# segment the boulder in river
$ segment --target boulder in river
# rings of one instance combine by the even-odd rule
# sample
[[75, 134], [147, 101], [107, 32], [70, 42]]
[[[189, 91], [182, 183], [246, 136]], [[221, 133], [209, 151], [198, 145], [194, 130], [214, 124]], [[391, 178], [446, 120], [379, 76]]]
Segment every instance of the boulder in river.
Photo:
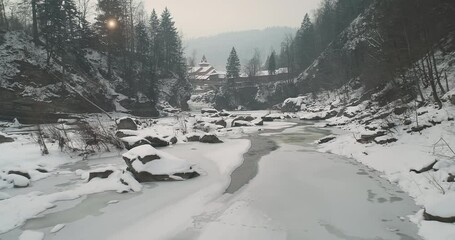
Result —
[[225, 128], [227, 125], [226, 121], [224, 119], [220, 119], [220, 120], [215, 121], [215, 124], [219, 126], [221, 126]]
[[263, 126], [264, 124], [264, 120], [260, 118], [257, 118], [253, 120], [252, 119], [251, 123], [257, 126]]
[[168, 181], [173, 181], [184, 180], [200, 176], [197, 172], [193, 170], [191, 164], [185, 160], [177, 158], [171, 155], [157, 150], [150, 145], [142, 145], [132, 149], [123, 155], [123, 158], [127, 166], [127, 170], [132, 173], [135, 179], [139, 182]]
[[240, 115], [242, 116], [238, 116], [232, 121], [239, 121], [237, 120], [245, 121], [249, 122], [255, 119], [255, 118], [249, 115]]
[[1, 134], [0, 135], [0, 145], [1, 143], [14, 142], [14, 139]]
[[267, 116], [262, 116], [261, 119], [265, 122], [273, 122], [274, 120], [274, 118]]
[[396, 138], [388, 136], [379, 136], [381, 137], [376, 137], [374, 140], [375, 143], [383, 145], [386, 144], [396, 142], [397, 140]]
[[219, 114], [219, 116], [224, 117], [232, 116], [231, 115], [231, 113], [226, 111], [226, 110], [223, 109]]
[[128, 117], [124, 117], [122, 118], [121, 118], [116, 121], [117, 125], [117, 129], [137, 130], [138, 128], [137, 124], [136, 123], [135, 119]]
[[199, 142], [200, 138], [201, 138], [200, 134], [194, 133], [189, 133], [191, 134], [187, 134], [186, 137], [188, 142]]
[[369, 132], [365, 132], [361, 134], [360, 139], [357, 139], [357, 142], [364, 144], [373, 142], [375, 138], [382, 136], [383, 136], [387, 133], [384, 131], [371, 131]]
[[8, 171], [8, 174], [14, 174], [22, 176], [28, 178], [26, 179], [31, 179], [31, 177], [29, 173], [24, 171], [12, 170]]
[[117, 138], [121, 138], [133, 136], [138, 136], [139, 134], [138, 132], [134, 130], [129, 130], [126, 129], [122, 130], [118, 130], [115, 135], [116, 135]]
[[170, 142], [164, 138], [163, 138], [159, 136], [153, 135], [149, 135], [144, 137], [153, 147], [165, 147], [170, 145]]
[[24, 188], [29, 186], [30, 184], [30, 179], [24, 176], [16, 174], [8, 174], [6, 177], [6, 179], [8, 182], [13, 184], [14, 188]]
[[104, 170], [106, 171], [102, 171], [90, 172], [89, 174], [88, 181], [92, 180], [94, 178], [99, 178], [104, 179], [109, 177], [114, 171], [112, 170]]
[[214, 134], [206, 134], [202, 136], [199, 141], [203, 143], [220, 143], [224, 142], [222, 141]]
[[428, 221], [435, 221], [447, 223], [455, 223], [455, 208], [452, 207], [455, 201], [455, 192], [448, 192], [434, 200], [425, 205], [425, 209], [423, 215], [424, 219]]
[[215, 109], [211, 108], [203, 108], [202, 110], [201, 108], [201, 113], [204, 114], [206, 113], [211, 114], [215, 114], [219, 112]]
[[128, 137], [120, 138], [123, 143], [126, 149], [129, 150], [138, 146], [145, 145], [151, 145], [151, 143], [147, 140], [141, 137], [136, 136], [132, 136]]
[[236, 120], [232, 122], [232, 127], [249, 127], [254, 126], [256, 125], [248, 121], [238, 120]]

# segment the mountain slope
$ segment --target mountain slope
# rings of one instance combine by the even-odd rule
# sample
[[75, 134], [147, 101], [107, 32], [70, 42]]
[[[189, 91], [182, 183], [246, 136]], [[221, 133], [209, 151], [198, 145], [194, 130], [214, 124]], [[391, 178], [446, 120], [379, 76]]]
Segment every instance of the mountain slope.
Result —
[[178, 107], [186, 107], [186, 100], [190, 97], [188, 93], [191, 86], [186, 79], [174, 79], [160, 80], [158, 84], [158, 103], [146, 96], [142, 89], [134, 91], [127, 81], [122, 78], [121, 66], [115, 65], [112, 77], [107, 77], [106, 66], [106, 56], [94, 50], [86, 49], [82, 51], [83, 56], [73, 56], [73, 63], [63, 72], [63, 67], [57, 62], [53, 62], [48, 66], [46, 62], [46, 53], [44, 49], [32, 43], [31, 37], [24, 32], [10, 32], [0, 35], [0, 119], [11, 120], [16, 118], [25, 123], [29, 122], [54, 121], [63, 114], [74, 113], [81, 113], [107, 111], [123, 111], [142, 116], [158, 116], [157, 104], [161, 103], [165, 105], [170, 103]]

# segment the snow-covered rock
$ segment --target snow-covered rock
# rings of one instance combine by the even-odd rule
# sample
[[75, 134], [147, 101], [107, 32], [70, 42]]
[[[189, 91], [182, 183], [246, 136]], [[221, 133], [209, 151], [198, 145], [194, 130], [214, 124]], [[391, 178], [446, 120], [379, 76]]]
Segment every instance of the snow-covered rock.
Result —
[[202, 108], [201, 111], [202, 114], [206, 114], [206, 113], [210, 114], [214, 114], [218, 113], [218, 110], [217, 110], [213, 108]]
[[425, 210], [423, 215], [425, 220], [439, 221], [440, 222], [455, 223], [455, 192], [450, 192], [430, 203], [425, 206]]
[[123, 142], [126, 149], [129, 150], [135, 147], [143, 145], [151, 145], [151, 143], [147, 140], [144, 138], [137, 136], [129, 136], [131, 137], [127, 137], [121, 138], [122, 143]]
[[28, 187], [30, 184], [30, 179], [21, 175], [13, 174], [9, 174], [6, 176], [6, 180], [11, 183], [12, 183], [15, 188], [21, 188]]
[[137, 124], [136, 123], [135, 119], [128, 117], [125, 117], [121, 118], [116, 121], [117, 123], [117, 129], [122, 130], [122, 129], [131, 130], [137, 130], [138, 128]]
[[232, 122], [232, 127], [248, 127], [255, 126], [255, 124], [248, 121], [238, 120]]
[[289, 98], [284, 101], [281, 107], [282, 112], [296, 112], [301, 110], [302, 106], [306, 100], [306, 97], [299, 97], [295, 98]]
[[131, 172], [136, 180], [140, 182], [161, 181], [190, 179], [198, 176], [199, 174], [191, 168], [193, 167], [188, 161], [177, 158], [171, 155], [157, 150], [150, 145], [142, 145], [132, 149], [123, 155], [123, 158], [128, 167], [127, 170]]
[[203, 143], [220, 143], [224, 142], [222, 141], [214, 134], [206, 134], [202, 136], [199, 141]]
[[1, 143], [14, 142], [14, 139], [10, 137], [7, 137], [7, 136], [0, 133], [0, 145]]

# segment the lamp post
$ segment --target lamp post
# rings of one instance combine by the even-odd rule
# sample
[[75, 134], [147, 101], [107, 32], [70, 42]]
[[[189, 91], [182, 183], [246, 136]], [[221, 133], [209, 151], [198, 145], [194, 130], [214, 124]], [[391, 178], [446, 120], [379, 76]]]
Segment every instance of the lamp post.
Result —
[[108, 71], [108, 76], [111, 77], [112, 75], [112, 45], [113, 31], [117, 28], [118, 22], [117, 24], [117, 20], [112, 18], [113, 19], [108, 19], [106, 23], [106, 26], [108, 30]]

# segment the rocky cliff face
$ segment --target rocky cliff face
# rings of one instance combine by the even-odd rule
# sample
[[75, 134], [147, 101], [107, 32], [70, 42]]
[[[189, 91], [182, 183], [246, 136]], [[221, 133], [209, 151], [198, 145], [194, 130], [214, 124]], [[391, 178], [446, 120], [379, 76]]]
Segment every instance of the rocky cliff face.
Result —
[[[78, 113], [97, 112], [101, 110], [88, 102], [90, 101], [106, 111], [126, 111], [136, 115], [145, 116], [158, 116], [157, 103], [149, 99], [140, 87], [137, 92], [133, 92], [127, 82], [115, 68], [112, 77], [108, 78], [105, 70], [106, 62], [105, 56], [95, 51], [87, 49], [82, 52], [86, 55], [79, 57], [75, 64], [63, 71], [63, 67], [59, 64], [54, 62], [48, 66], [46, 62], [46, 52], [41, 48], [34, 45], [29, 36], [21, 32], [9, 32], [1, 35], [0, 48], [0, 118], [7, 120], [17, 118], [22, 122], [53, 121], [67, 113]], [[159, 90], [158, 102], [168, 102], [175, 106], [185, 108], [190, 86], [187, 80], [170, 79], [160, 81], [158, 86]]]

